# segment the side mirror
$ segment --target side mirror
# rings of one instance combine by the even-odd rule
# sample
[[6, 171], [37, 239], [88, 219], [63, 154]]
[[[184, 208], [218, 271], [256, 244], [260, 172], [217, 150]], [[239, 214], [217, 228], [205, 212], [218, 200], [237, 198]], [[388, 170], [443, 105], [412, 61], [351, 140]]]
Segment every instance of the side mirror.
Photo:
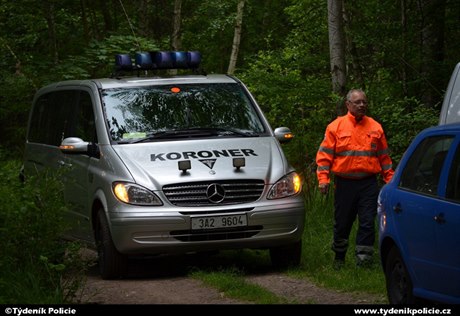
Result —
[[81, 139], [77, 137], [70, 137], [64, 139], [59, 147], [62, 152], [66, 154], [88, 154], [89, 150], [89, 143], [84, 141]]
[[278, 141], [283, 144], [284, 143], [288, 143], [294, 136], [288, 127], [279, 127], [274, 130], [274, 132], [275, 136]]

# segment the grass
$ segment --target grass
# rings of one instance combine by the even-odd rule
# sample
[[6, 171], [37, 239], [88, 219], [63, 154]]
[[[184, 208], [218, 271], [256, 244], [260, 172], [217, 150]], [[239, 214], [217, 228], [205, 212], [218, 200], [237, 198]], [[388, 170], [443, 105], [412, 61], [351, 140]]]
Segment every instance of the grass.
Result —
[[299, 277], [306, 276], [317, 283], [329, 288], [351, 292], [356, 291], [385, 295], [385, 284], [383, 272], [379, 263], [377, 240], [377, 234], [374, 252], [374, 256], [375, 264], [369, 268], [356, 268], [354, 254], [355, 250], [356, 222], [350, 235], [349, 249], [347, 253], [346, 262], [345, 266], [339, 271], [332, 269], [333, 255], [333, 251], [331, 250], [333, 227], [333, 197], [331, 192], [326, 196], [321, 195], [317, 190], [312, 190], [306, 199], [307, 215], [303, 241], [303, 263], [300, 269], [296, 273]]
[[205, 283], [219, 290], [224, 295], [231, 298], [235, 298], [257, 304], [285, 304], [289, 302], [286, 298], [278, 297], [273, 293], [258, 285], [250, 283], [244, 279], [244, 274], [239, 269], [230, 269], [208, 272], [202, 271], [198, 271], [191, 273], [191, 276], [199, 279]]

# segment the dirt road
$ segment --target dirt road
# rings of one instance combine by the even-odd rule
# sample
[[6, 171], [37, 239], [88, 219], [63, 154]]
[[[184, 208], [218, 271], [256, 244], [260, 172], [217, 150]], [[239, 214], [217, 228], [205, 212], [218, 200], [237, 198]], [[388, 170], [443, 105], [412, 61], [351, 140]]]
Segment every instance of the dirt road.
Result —
[[[250, 302], [237, 300], [227, 297], [219, 291], [204, 284], [200, 281], [188, 276], [189, 271], [197, 267], [201, 269], [217, 262], [209, 262], [208, 257], [186, 256], [171, 257], [173, 258], [131, 260], [129, 275], [124, 279], [107, 281], [100, 278], [98, 274], [97, 265], [93, 265], [88, 271], [85, 285], [79, 299], [81, 303], [104, 304], [254, 304]], [[251, 267], [245, 271], [245, 280], [259, 285], [279, 296], [286, 298], [288, 302], [300, 304], [381, 304], [386, 302], [384, 297], [359, 293], [343, 293], [319, 287], [306, 279], [296, 279], [289, 277], [282, 273], [273, 271], [270, 266], [262, 263], [257, 268]], [[89, 252], [90, 256], [95, 256], [95, 252]], [[222, 262], [216, 263], [221, 265], [226, 263]]]

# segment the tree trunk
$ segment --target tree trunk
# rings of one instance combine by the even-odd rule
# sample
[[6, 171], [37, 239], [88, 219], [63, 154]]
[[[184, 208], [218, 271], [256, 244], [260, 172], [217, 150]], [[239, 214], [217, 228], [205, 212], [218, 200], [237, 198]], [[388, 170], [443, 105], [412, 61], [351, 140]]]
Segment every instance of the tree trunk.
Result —
[[44, 5], [45, 5], [44, 12], [45, 10], [45, 18], [47, 22], [47, 23], [49, 38], [50, 46], [49, 44], [50, 50], [50, 55], [54, 57], [53, 58], [54, 64], [58, 64], [59, 60], [59, 56], [57, 42], [56, 32], [56, 28], [54, 16], [54, 3], [49, 1], [46, 1]]
[[407, 20], [407, 7], [406, 0], [401, 0], [401, 27], [402, 31], [401, 36], [401, 57], [403, 62], [402, 65], [401, 70], [402, 88], [405, 96], [409, 95], [408, 94], [407, 73], [408, 73], [406, 57], [407, 53], [407, 37], [408, 33]]
[[141, 36], [146, 37], [150, 37], [153, 35], [150, 29], [149, 24], [149, 20], [148, 11], [149, 5], [150, 5], [148, 0], [140, 0], [142, 1], [138, 1], [138, 8], [137, 12], [139, 17], [139, 29], [138, 31]]
[[243, 15], [245, 0], [239, 0], [237, 8], [237, 12], [236, 23], [235, 27], [234, 34], [232, 49], [230, 60], [228, 68], [227, 73], [231, 75], [234, 73], [236, 66], [241, 37], [242, 29], [242, 25]]
[[100, 11], [102, 14], [104, 22], [104, 26], [105, 32], [110, 32], [113, 30], [113, 26], [111, 14], [109, 7], [107, 5], [107, 1], [105, 0], [99, 0], [98, 3], [100, 10]]
[[421, 37], [422, 54], [423, 58], [421, 66], [424, 80], [422, 84], [422, 101], [426, 106], [433, 107], [439, 102], [442, 97], [444, 87], [438, 85], [443, 82], [442, 77], [442, 64], [444, 60], [444, 28], [445, 20], [446, 0], [419, 0], [420, 12], [422, 21], [421, 26]]
[[[180, 31], [181, 25], [181, 10], [182, 0], [176, 0], [174, 1], [173, 22], [173, 28], [171, 36], [171, 47], [173, 51], [179, 51], [181, 47]], [[176, 75], [178, 73], [177, 69], [168, 69], [168, 74], [172, 75]]]
[[177, 51], [180, 50], [181, 46], [180, 30], [181, 26], [181, 10], [182, 0], [175, 0], [174, 2], [173, 27], [171, 42], [172, 49]]
[[86, 0], [82, 0], [80, 1], [81, 9], [81, 17], [83, 29], [83, 34], [85, 43], [88, 44], [90, 39], [90, 32], [88, 23], [87, 19], [86, 6]]
[[332, 89], [334, 93], [344, 96], [346, 92], [345, 90], [346, 82], [345, 48], [343, 18], [343, 0], [328, 0], [328, 27], [329, 39], [330, 61], [330, 65], [332, 80]]

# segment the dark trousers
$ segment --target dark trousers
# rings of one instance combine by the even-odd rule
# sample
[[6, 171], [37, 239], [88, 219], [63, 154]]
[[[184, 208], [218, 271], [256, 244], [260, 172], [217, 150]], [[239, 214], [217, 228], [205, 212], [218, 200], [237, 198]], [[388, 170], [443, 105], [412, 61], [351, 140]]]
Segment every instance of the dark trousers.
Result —
[[376, 176], [373, 176], [358, 180], [335, 177], [335, 199], [334, 203], [335, 211], [334, 238], [332, 248], [336, 254], [336, 258], [340, 259], [344, 259], [348, 246], [348, 240], [354, 222], [357, 216], [359, 225], [356, 238], [356, 255], [358, 261], [363, 261], [371, 259], [373, 254], [373, 247], [375, 239], [375, 219], [377, 212], [377, 202], [379, 190]]

